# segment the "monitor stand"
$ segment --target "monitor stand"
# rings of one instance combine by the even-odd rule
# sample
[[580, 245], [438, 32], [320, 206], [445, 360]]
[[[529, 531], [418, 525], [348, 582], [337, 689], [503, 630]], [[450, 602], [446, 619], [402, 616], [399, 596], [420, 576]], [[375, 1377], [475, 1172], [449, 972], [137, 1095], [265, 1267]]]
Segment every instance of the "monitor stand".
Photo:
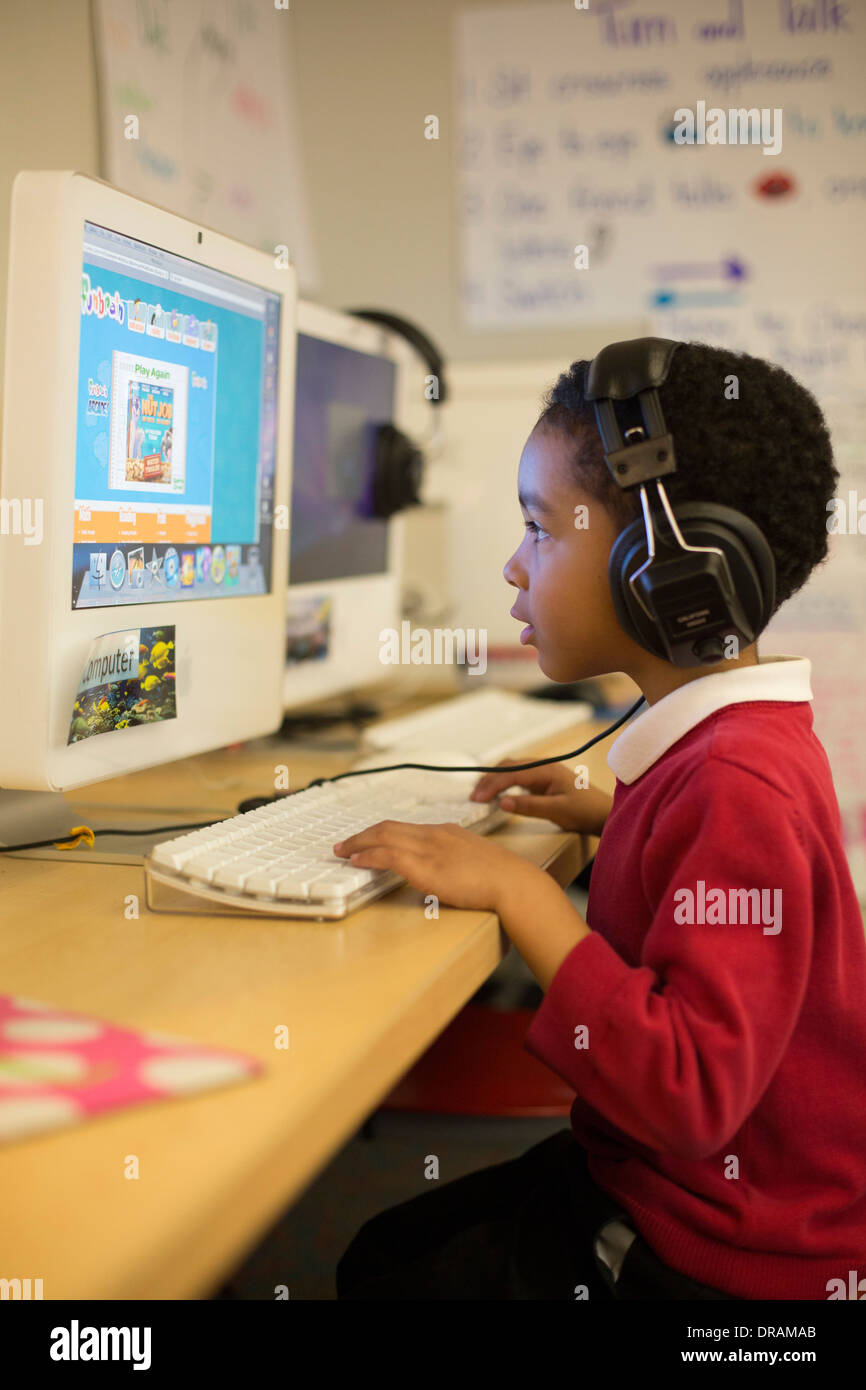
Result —
[[59, 850], [50, 846], [4, 855], [0, 858], [27, 858], [87, 863], [141, 865], [145, 856], [156, 844], [184, 833], [182, 829], [167, 833], [159, 826], [212, 822], [223, 817], [211, 807], [175, 805], [169, 808], [114, 806], [89, 806], [85, 802], [77, 803], [58, 792], [0, 790], [0, 845], [66, 838], [74, 826], [84, 824], [95, 830], [114, 825], [129, 830], [141, 825], [141, 833], [134, 835], [97, 835], [93, 848], [82, 845], [78, 849]]

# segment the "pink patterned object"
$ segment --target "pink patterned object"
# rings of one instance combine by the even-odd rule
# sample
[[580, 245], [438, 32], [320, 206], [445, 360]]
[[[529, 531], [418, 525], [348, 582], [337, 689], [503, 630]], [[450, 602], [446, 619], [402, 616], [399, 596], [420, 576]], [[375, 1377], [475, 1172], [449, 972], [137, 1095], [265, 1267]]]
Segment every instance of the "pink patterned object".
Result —
[[241, 1054], [207, 1047], [167, 1035], [133, 1030], [24, 998], [0, 994], [0, 1143], [77, 1122], [117, 1107], [192, 1093], [250, 1078], [263, 1070], [260, 1061]]

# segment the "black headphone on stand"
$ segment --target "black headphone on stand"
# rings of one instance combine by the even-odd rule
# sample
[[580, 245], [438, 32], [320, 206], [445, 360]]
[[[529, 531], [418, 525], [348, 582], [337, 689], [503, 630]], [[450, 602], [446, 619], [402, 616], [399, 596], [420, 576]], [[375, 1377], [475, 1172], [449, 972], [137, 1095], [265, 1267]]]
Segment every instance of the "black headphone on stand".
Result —
[[[373, 473], [373, 509], [376, 516], [386, 518], [407, 507], [419, 504], [424, 462], [422, 451], [404, 433], [389, 423], [379, 426], [376, 438]], [[440, 406], [447, 395], [442, 355], [425, 333], [409, 320], [388, 312], [369, 309], [353, 309], [348, 313], [389, 329], [405, 338], [424, 360], [430, 372], [437, 379], [437, 395], [431, 398], [431, 405]]]
[[657, 389], [666, 381], [678, 341], [648, 337], [608, 344], [590, 363], [584, 396], [593, 404], [610, 474], [623, 491], [639, 488], [643, 515], [623, 530], [613, 545], [609, 559], [609, 581], [617, 618], [628, 635], [646, 650], [682, 668], [717, 662], [751, 644], [770, 620], [775, 602], [775, 559], [762, 530], [745, 515], [727, 506], [706, 502], [679, 503], [674, 512], [661, 479], [677, 470], [673, 437], [667, 430]]

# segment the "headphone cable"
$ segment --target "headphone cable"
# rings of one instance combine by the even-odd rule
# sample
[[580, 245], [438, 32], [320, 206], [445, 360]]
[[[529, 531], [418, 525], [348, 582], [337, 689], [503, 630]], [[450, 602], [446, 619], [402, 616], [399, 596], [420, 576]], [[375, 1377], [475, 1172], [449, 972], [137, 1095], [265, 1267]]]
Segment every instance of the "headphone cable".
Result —
[[[297, 791], [302, 791], [346, 778], [400, 769], [415, 769], [445, 772], [456, 771], [481, 773], [525, 770], [558, 762], [580, 755], [615, 732], [634, 715], [646, 700], [642, 694], [640, 699], [612, 724], [575, 750], [562, 754], [526, 762], [489, 767], [459, 767], [411, 763], [401, 763], [373, 769], [356, 769], [324, 778], [316, 778]], [[237, 818], [230, 816], [207, 822], [180, 824], [133, 829], [109, 827], [94, 830], [86, 826], [74, 827], [67, 836], [40, 841], [9, 845], [0, 845], [0, 854], [50, 847], [61, 849], [76, 849], [82, 842], [92, 848], [95, 837], [107, 835], [139, 837], [182, 831], [189, 832]], [[299, 794], [287, 792], [286, 797]], [[286, 798], [276, 796], [273, 801]]]
[[580, 755], [615, 732], [634, 715], [645, 701], [646, 696], [642, 696], [612, 724], [576, 749], [566, 753], [525, 762], [490, 767], [482, 766], [445, 766], [406, 762], [375, 768], [355, 769], [328, 777], [314, 779], [304, 789], [322, 785], [349, 777], [360, 776], [401, 769], [414, 769], [449, 772], [453, 771], [482, 773], [525, 770], [558, 762]]

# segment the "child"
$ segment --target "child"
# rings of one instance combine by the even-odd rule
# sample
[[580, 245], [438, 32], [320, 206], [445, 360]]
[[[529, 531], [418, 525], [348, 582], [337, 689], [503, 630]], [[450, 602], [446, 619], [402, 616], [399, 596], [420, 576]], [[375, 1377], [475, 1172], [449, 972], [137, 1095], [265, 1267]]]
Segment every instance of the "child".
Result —
[[[571, 1127], [513, 1161], [460, 1179], [374, 1218], [363, 1227], [337, 1268], [339, 1298], [558, 1298], [825, 1299], [866, 1273], [866, 1149], [862, 1094], [866, 1046], [866, 947], [861, 916], [843, 848], [839, 813], [825, 752], [812, 731], [810, 662], [794, 657], [758, 657], [757, 642], [708, 667], [678, 668], [635, 642], [618, 623], [608, 582], [608, 557], [617, 535], [641, 512], [637, 491], [621, 492], [608, 472], [592, 406], [584, 396], [588, 363], [578, 361], [557, 381], [522, 453], [517, 484], [527, 533], [503, 572], [518, 593], [513, 610], [547, 677], [561, 683], [624, 670], [639, 684], [649, 706], [617, 737], [608, 757], [617, 779], [614, 797], [575, 787], [573, 773], [561, 765], [482, 775], [472, 795], [485, 801], [516, 784], [526, 790], [502, 806], [601, 838], [592, 873], [586, 923], [548, 874], [488, 840], [454, 826], [374, 825], [334, 848], [362, 866], [394, 868], [418, 889], [457, 907], [493, 909], [546, 992], [525, 1046], [575, 1088]], [[664, 482], [671, 503], [702, 500], [734, 508], [758, 523], [775, 556], [777, 607], [800, 588], [827, 553], [827, 513], [838, 480], [823, 416], [813, 397], [784, 371], [758, 359], [697, 343], [677, 348], [659, 396], [678, 464]], [[731, 375], [739, 379], [737, 400], [724, 390]], [[584, 506], [589, 525], [578, 529], [575, 508]], [[760, 899], [761, 913], [734, 910]]]

